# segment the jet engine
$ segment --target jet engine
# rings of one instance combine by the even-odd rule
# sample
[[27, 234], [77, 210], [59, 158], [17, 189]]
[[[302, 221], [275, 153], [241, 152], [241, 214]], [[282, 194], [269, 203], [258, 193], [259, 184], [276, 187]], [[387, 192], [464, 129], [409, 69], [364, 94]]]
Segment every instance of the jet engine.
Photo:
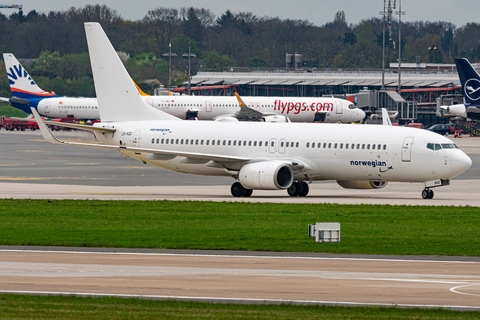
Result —
[[251, 163], [243, 166], [240, 171], [238, 177], [242, 186], [248, 189], [257, 189], [268, 190], [285, 189], [289, 188], [293, 182], [293, 172], [290, 166], [289, 166], [284, 163], [273, 161], [266, 162]]
[[344, 188], [349, 189], [380, 189], [386, 186], [388, 182], [376, 181], [343, 181], [337, 180], [338, 185], [339, 185]]
[[281, 115], [269, 115], [263, 117], [265, 123], [266, 122], [281, 123], [290, 122], [289, 118], [287, 116]]
[[218, 122], [236, 122], [240, 121], [236, 118], [231, 116], [218, 116], [220, 117], [216, 117], [214, 120]]

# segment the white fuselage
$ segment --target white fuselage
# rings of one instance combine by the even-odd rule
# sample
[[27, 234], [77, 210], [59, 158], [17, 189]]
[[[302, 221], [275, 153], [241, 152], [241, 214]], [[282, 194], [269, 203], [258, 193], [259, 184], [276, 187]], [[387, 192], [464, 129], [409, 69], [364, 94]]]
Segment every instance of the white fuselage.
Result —
[[[248, 107], [265, 115], [282, 115], [287, 117], [293, 122], [321, 122], [330, 123], [341, 122], [345, 123], [361, 121], [366, 114], [347, 100], [325, 97], [314, 98], [286, 97], [241, 97]], [[214, 120], [220, 117], [234, 117], [240, 108], [236, 97], [188, 96], [142, 96], [143, 101], [154, 107], [182, 119]], [[80, 98], [60, 97], [58, 98], [49, 98], [41, 100], [38, 105], [38, 110], [41, 115], [54, 118], [61, 118], [70, 117], [80, 119], [100, 119], [98, 108], [97, 99], [93, 98]]]
[[[133, 122], [98, 123], [94, 126], [104, 126], [117, 128], [114, 134], [96, 134], [97, 139], [103, 143], [111, 145], [121, 145], [153, 150], [146, 152], [121, 151], [127, 155], [155, 166], [179, 172], [203, 175], [217, 175], [234, 176], [246, 163], [264, 161], [281, 161], [293, 166], [298, 162], [302, 166], [294, 170], [295, 180], [397, 181], [410, 182], [423, 182], [438, 179], [449, 179], [461, 173], [471, 165], [471, 160], [448, 139], [440, 135], [421, 129], [372, 125], [300, 124], [280, 124], [245, 122], [233, 125], [226, 123], [199, 121], [190, 122], [178, 121], [139, 121]], [[192, 158], [181, 156], [164, 156], [161, 151], [168, 151], [180, 154], [184, 152], [192, 154]], [[214, 160], [220, 157], [242, 157], [246, 159], [236, 161]], [[203, 156], [206, 160], [198, 161]]]

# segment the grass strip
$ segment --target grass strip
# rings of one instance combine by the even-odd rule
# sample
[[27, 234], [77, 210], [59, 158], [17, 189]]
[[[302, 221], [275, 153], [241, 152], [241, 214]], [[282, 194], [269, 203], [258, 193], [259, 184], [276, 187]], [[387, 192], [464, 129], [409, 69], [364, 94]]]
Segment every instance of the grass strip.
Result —
[[[283, 204], [261, 203], [174, 201], [110, 201], [88, 200], [30, 200], [0, 199], [0, 245], [30, 245], [99, 247], [236, 250], [292, 252], [318, 252], [360, 254], [423, 255], [480, 256], [480, 228], [478, 208], [370, 205], [302, 204]], [[319, 244], [308, 236], [308, 224], [318, 222], [341, 222], [341, 243]]]
[[302, 319], [433, 319], [478, 319], [479, 312], [467, 311], [457, 311], [441, 309], [405, 309], [393, 307], [347, 307], [292, 305], [288, 304], [272, 305], [208, 303], [195, 302], [163, 301], [144, 300], [133, 298], [126, 298], [104, 297], [100, 298], [65, 296], [38, 296], [1, 294], [0, 299], [0, 319], [145, 319]]

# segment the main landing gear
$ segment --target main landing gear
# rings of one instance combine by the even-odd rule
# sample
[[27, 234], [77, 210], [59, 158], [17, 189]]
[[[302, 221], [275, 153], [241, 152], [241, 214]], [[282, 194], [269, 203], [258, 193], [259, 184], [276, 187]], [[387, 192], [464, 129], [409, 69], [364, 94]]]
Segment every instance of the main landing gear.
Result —
[[249, 197], [252, 195], [253, 191], [252, 189], [247, 189], [242, 186], [240, 182], [236, 182], [232, 184], [231, 188], [231, 192], [232, 196], [237, 197]]
[[306, 182], [300, 181], [298, 182], [293, 182], [291, 186], [287, 189], [287, 192], [290, 196], [295, 197], [297, 196], [304, 197], [308, 194], [309, 190], [309, 186]]
[[[295, 197], [299, 196], [300, 197], [304, 197], [308, 194], [309, 190], [309, 185], [305, 182], [302, 181], [298, 182], [293, 182], [291, 186], [287, 189], [287, 192], [290, 196]], [[253, 191], [252, 189], [248, 189], [242, 186], [240, 182], [236, 182], [232, 184], [231, 188], [231, 192], [232, 196], [237, 197], [249, 197], [252, 195]]]
[[422, 198], [425, 199], [432, 199], [434, 197], [434, 193], [433, 190], [429, 189], [430, 188], [425, 188], [422, 192]]

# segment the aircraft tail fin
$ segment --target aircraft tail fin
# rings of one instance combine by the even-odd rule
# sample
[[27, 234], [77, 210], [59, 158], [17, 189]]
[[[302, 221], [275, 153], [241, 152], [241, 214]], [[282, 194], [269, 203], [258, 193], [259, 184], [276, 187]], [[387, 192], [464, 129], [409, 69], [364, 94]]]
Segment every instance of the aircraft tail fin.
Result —
[[160, 110], [153, 108], [143, 101], [132, 80], [100, 24], [95, 22], [85, 22], [85, 28], [87, 41], [99, 110], [101, 122], [124, 121], [155, 120], [181, 120]]
[[464, 98], [467, 105], [474, 104], [480, 104], [480, 76], [467, 59], [463, 58], [456, 58], [455, 61], [462, 88]]
[[4, 60], [12, 97], [18, 100], [26, 100], [30, 101], [34, 99], [42, 99], [48, 97], [56, 97], [57, 95], [53, 92], [47, 92], [40, 88], [12, 53], [4, 53], [3, 56]]
[[382, 124], [386, 126], [392, 126], [391, 120], [387, 110], [386, 108], [381, 108], [382, 114]]

